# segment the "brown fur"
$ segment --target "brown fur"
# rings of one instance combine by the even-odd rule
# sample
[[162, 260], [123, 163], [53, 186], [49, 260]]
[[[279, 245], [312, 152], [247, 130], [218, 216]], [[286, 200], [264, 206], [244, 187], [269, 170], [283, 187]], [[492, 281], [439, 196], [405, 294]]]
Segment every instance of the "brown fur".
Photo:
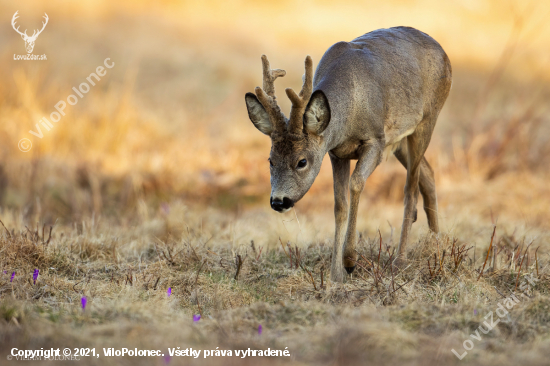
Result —
[[[331, 274], [332, 281], [343, 281], [343, 268], [352, 273], [358, 256], [355, 249], [357, 239], [356, 228], [359, 200], [366, 180], [381, 161], [384, 152], [394, 153], [407, 170], [402, 231], [396, 260], [402, 261], [412, 223], [416, 220], [416, 206], [419, 192], [422, 195], [430, 229], [438, 233], [437, 204], [433, 171], [424, 157], [439, 113], [449, 93], [452, 75], [449, 59], [439, 44], [426, 34], [407, 26], [374, 31], [349, 42], [337, 42], [323, 56], [311, 81], [311, 58], [307, 57], [303, 88], [299, 95], [288, 89], [287, 94], [293, 103], [290, 119], [285, 118], [275, 102], [273, 83], [275, 77], [284, 75], [283, 70], [271, 71], [266, 57], [262, 57], [264, 68], [264, 88], [274, 93], [270, 96], [257, 87], [255, 95], [248, 92], [246, 99], [249, 116], [258, 129], [272, 138], [271, 163], [272, 207], [280, 212], [288, 209], [308, 191], [319, 171], [323, 157], [328, 152], [333, 167], [336, 227]], [[350, 178], [350, 159], [358, 159], [356, 166]], [[350, 191], [350, 203], [347, 195]]]

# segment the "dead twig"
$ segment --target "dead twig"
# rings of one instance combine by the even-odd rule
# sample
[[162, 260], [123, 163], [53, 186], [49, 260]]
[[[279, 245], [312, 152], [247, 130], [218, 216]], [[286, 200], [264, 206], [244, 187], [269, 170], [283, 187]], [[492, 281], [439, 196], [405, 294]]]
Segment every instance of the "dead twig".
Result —
[[288, 257], [290, 258], [289, 254], [287, 253], [282, 242], [281, 238], [279, 236], [279, 241], [283, 250], [283, 251], [287, 256]]
[[11, 234], [2, 221], [0, 219], [0, 222], [6, 231], [8, 235], [8, 236], [11, 240], [12, 235]]
[[485, 261], [479, 275], [477, 280], [479, 280], [482, 275], [490, 252], [493, 244], [493, 240], [495, 235], [496, 230], [496, 226], [495, 224], [494, 229], [492, 235], [490, 244]]
[[292, 249], [289, 242], [288, 241], [287, 246], [289, 250], [290, 267], [291, 270], [293, 268], [292, 255]]
[[236, 257], [236, 272], [234, 278], [234, 280], [238, 281], [238, 278], [242, 265], [244, 261], [242, 259], [241, 255], [237, 254]]
[[45, 244], [46, 246], [49, 245], [51, 238], [53, 227], [54, 226], [50, 226], [49, 235], [48, 239]]
[[380, 257], [382, 245], [382, 238], [380, 230], [378, 229], [380, 241], [380, 245], [379, 249], [378, 258], [377, 263], [378, 261], [378, 270], [380, 270]]
[[539, 245], [535, 251], [535, 262], [536, 266], [537, 278], [539, 278], [539, 268], [538, 263], [537, 252], [540, 247]]
[[194, 283], [192, 287], [195, 287], [196, 283], [197, 284], [200, 272], [202, 268], [206, 262], [206, 260], [204, 260], [200, 266], [197, 272], [196, 277]]
[[203, 317], [202, 310], [200, 306], [199, 299], [198, 291], [197, 290], [196, 296], [197, 304], [200, 316], [201, 316], [201, 318]]
[[521, 270], [523, 262], [524, 261], [527, 254], [527, 252], [532, 243], [532, 241], [527, 247], [521, 261], [517, 276], [516, 283], [514, 291], [516, 290], [519, 282], [519, 278], [521, 273]]
[[256, 261], [258, 261], [261, 255], [263, 248], [264, 247], [260, 246], [260, 249], [258, 254], [256, 258]]

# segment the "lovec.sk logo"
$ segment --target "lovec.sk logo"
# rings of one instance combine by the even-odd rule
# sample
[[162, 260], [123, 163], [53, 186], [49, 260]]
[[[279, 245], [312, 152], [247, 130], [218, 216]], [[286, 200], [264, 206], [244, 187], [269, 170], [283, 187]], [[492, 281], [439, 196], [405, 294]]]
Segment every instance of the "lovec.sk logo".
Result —
[[46, 13], [44, 17], [46, 22], [42, 22], [43, 25], [41, 30], [34, 30], [33, 35], [28, 37], [26, 29], [24, 32], [19, 31], [19, 26], [16, 27], [16, 19], [19, 18], [17, 10], [12, 19], [11, 23], [14, 30], [19, 34], [20, 34], [25, 43], [25, 47], [28, 54], [26, 55], [14, 55], [14, 60], [46, 60], [46, 55], [36, 55], [32, 54], [37, 37], [42, 33], [47, 24], [49, 19]]

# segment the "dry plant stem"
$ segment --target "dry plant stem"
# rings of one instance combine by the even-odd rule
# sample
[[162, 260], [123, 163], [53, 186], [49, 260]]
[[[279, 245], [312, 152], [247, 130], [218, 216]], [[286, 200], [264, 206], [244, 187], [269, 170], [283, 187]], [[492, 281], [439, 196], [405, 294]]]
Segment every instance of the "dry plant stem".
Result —
[[263, 247], [260, 247], [259, 253], [258, 254], [256, 258], [256, 261], [258, 261], [261, 255], [261, 253], [263, 249]]
[[311, 282], [314, 287], [315, 291], [317, 291], [317, 287], [316, 286], [315, 281], [312, 274], [308, 269], [303, 266], [301, 262], [300, 261], [300, 266], [305, 272], [309, 274], [311, 281]]
[[497, 249], [496, 251], [494, 247], [493, 250], [493, 270], [494, 272], [497, 268], [498, 267], [497, 262]]
[[284, 253], [290, 258], [289, 254], [287, 253], [285, 249], [281, 239], [280, 238], [279, 236], [279, 241], [283, 250]]
[[[186, 242], [194, 254], [194, 255], [199, 262], [200, 260], [200, 259], [196, 252], [194, 248], [191, 244]], [[189, 231], [189, 228], [188, 229]]]
[[206, 262], [206, 260], [204, 260], [199, 268], [197, 272], [193, 286], [194, 287], [195, 287], [198, 281], [199, 275], [201, 271], [202, 268]]
[[132, 272], [133, 271], [129, 270], [129, 274], [127, 275], [128, 281], [129, 281], [131, 286], [133, 286], [133, 277]]
[[[393, 267], [394, 266], [390, 265], [391, 277], [392, 288], [394, 291], [395, 292], [394, 278]], [[391, 256], [390, 254], [390, 258], [388, 262], [389, 263], [393, 262], [391, 261], [393, 254], [393, 252]]]
[[8, 236], [11, 240], [12, 237], [11, 234], [7, 228], [6, 228], [4, 224], [0, 219], [0, 222], [6, 231], [8, 235]]
[[440, 272], [442, 271], [444, 266], [443, 267], [445, 256], [446, 256], [446, 252], [447, 251], [443, 250], [443, 254], [440, 262]]
[[501, 297], [506, 298], [506, 296], [500, 292], [496, 286], [493, 286], [493, 287], [496, 291]]
[[378, 257], [378, 261], [377, 259], [378, 265], [378, 270], [380, 270], [380, 258], [382, 243], [382, 239], [380, 230], [378, 230], [379, 234], [379, 239], [380, 243]]
[[541, 278], [539, 276], [539, 268], [538, 263], [537, 252], [540, 247], [541, 246], [537, 247], [536, 251], [535, 252], [535, 262], [536, 266], [537, 278]]
[[422, 272], [422, 270], [419, 270], [415, 275], [415, 276], [408, 281], [399, 286], [396, 290], [391, 293], [390, 295], [399, 290], [400, 289], [402, 289], [407, 295], [408, 297], [408, 294], [403, 287], [404, 286], [413, 280], [417, 278], [418, 274]]
[[295, 244], [295, 251], [294, 249], [295, 255], [295, 268], [297, 269], [300, 263], [301, 266], [301, 256], [299, 250]]
[[290, 267], [290, 269], [293, 269], [292, 254], [292, 250], [290, 246], [290, 243], [287, 243], [287, 246], [289, 250]]
[[475, 270], [476, 256], [476, 248], [477, 250], [475, 243], [474, 246], [474, 251], [473, 258], [474, 256], [472, 264]]
[[370, 275], [372, 276], [375, 281], [376, 284], [376, 280], [377, 280], [374, 274], [372, 273], [360, 263], [358, 262], [357, 261], [357, 265]]
[[[374, 280], [377, 287], [377, 277], [375, 276], [376, 270], [375, 266], [374, 268], [374, 263], [366, 259], [362, 254], [357, 251], [358, 255], [364, 260], [366, 264], [371, 266], [373, 270], [372, 274], [367, 268], [366, 268], [361, 265], [359, 266], [368, 273]], [[372, 252], [371, 250], [371, 254], [372, 256]]]
[[[301, 256], [299, 251], [297, 247], [295, 245], [295, 267], [297, 270], [299, 266], [304, 272], [305, 272], [309, 275], [311, 282], [314, 287], [315, 291], [317, 291], [318, 290], [316, 286], [314, 278], [312, 274], [303, 264], [301, 260]], [[292, 253], [292, 249], [289, 244], [289, 249], [290, 253]], [[292, 267], [292, 259], [291, 261], [291, 269]], [[321, 271], [321, 275], [322, 277], [322, 273]]]
[[520, 265], [517, 276], [516, 283], [514, 291], [516, 290], [519, 282], [519, 278], [521, 273], [521, 270], [523, 262], [524, 261], [527, 254], [527, 252], [529, 248], [532, 243], [528, 245], [521, 260]]
[[46, 245], [48, 245], [50, 243], [53, 227], [54, 226], [50, 226], [49, 235], [48, 239], [45, 244]]
[[479, 280], [482, 275], [490, 252], [492, 247], [495, 234], [496, 230], [496, 226], [494, 226], [494, 230], [493, 231], [489, 248], [487, 252], [487, 255], [484, 263], [477, 280]]
[[196, 294], [197, 305], [201, 318], [203, 317], [202, 315], [202, 311], [199, 301], [199, 299], [198, 290]]
[[238, 280], [238, 278], [243, 262], [241, 255], [237, 254], [236, 257], [236, 273], [234, 277], [234, 280]]
[[30, 239], [33, 240], [34, 240], [35, 235], [34, 234], [28, 227], [29, 226], [25, 226], [25, 227], [29, 233], [30, 235]]

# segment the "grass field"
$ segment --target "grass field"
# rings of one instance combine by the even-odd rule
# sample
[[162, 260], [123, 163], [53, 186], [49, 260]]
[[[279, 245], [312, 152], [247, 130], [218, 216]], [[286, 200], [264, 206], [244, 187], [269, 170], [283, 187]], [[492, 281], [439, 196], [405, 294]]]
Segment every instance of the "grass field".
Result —
[[[12, 349], [95, 348], [100, 359], [81, 357], [81, 364], [164, 364], [429, 365], [546, 365], [550, 356], [550, 212], [549, 208], [550, 120], [550, 28], [547, 24], [550, 3], [531, 1], [351, 1], [344, 3], [317, 1], [263, 3], [248, 1], [123, 1], [87, 1], [17, 2], [0, 1], [1, 82], [0, 87], [0, 274], [0, 357], [2, 365]], [[408, 267], [394, 273], [388, 263], [400, 237], [405, 171], [393, 157], [384, 162], [368, 180], [359, 209], [360, 259], [357, 271], [342, 284], [330, 283], [330, 256], [334, 232], [332, 172], [327, 158], [313, 187], [292, 211], [281, 215], [269, 209], [269, 139], [258, 132], [249, 121], [242, 96], [261, 83], [261, 54], [267, 54], [273, 67], [286, 69], [287, 77], [277, 80], [277, 90], [300, 87], [304, 55], [311, 54], [315, 66], [326, 49], [335, 42], [352, 39], [371, 30], [400, 25], [414, 26], [439, 40], [453, 64], [453, 86], [426, 155], [436, 174], [441, 234], [430, 234], [421, 207], [408, 249]], [[108, 58], [115, 64], [76, 105], [67, 107], [65, 116], [40, 138], [29, 133], [46, 116]], [[22, 38], [11, 28], [10, 19], [19, 10], [21, 29], [39, 28], [44, 11], [50, 20], [36, 42], [34, 54], [47, 54], [47, 61], [15, 61], [13, 55], [26, 54]], [[201, 357], [104, 357], [103, 348], [160, 349], [179, 347], [203, 350]], [[203, 353], [215, 349], [288, 349], [291, 357], [203, 357]], [[514, 292], [518, 300], [487, 334], [478, 330], [499, 307]], [[26, 137], [33, 143], [30, 152], [21, 152], [17, 142]], [[451, 350], [462, 354], [471, 342], [473, 348], [460, 361]], [[278, 99], [284, 112], [291, 106], [282, 94]]]

